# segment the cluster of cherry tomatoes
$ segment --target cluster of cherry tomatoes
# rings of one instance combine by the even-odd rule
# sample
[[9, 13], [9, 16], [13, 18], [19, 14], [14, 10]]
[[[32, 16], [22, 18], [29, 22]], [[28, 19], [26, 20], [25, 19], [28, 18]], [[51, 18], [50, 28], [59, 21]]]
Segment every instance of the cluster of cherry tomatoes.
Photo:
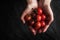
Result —
[[28, 14], [25, 16], [25, 20], [28, 25], [29, 26], [33, 27], [36, 31], [40, 29], [41, 28], [45, 27], [46, 23], [45, 21], [46, 19], [46, 15], [44, 14], [42, 9], [40, 8], [38, 8], [31, 13], [32, 14]]

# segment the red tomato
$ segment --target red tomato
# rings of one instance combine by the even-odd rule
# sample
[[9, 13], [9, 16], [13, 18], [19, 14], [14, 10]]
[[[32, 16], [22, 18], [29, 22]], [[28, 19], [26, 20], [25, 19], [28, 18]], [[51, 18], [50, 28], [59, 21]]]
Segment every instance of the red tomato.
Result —
[[44, 21], [42, 21], [41, 24], [42, 28], [43, 27], [46, 25]]
[[37, 30], [41, 27], [41, 23], [40, 22], [36, 22], [35, 25], [35, 29]]
[[37, 21], [41, 21], [41, 16], [39, 15], [37, 15]]
[[38, 8], [38, 14], [41, 15], [42, 13], [42, 9], [40, 8]]
[[26, 15], [25, 18], [26, 22], [27, 21], [31, 20], [31, 15]]
[[43, 14], [42, 13], [41, 19], [44, 20], [46, 19], [46, 16]]

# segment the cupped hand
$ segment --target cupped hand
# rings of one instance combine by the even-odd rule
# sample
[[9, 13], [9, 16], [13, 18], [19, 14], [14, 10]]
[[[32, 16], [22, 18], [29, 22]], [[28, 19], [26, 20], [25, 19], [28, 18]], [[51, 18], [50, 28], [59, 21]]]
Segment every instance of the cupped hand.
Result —
[[37, 0], [27, 0], [28, 5], [27, 6], [25, 10], [23, 12], [21, 16], [21, 19], [24, 24], [25, 24], [25, 22], [24, 17], [28, 14], [30, 14], [33, 10], [34, 9], [38, 7], [37, 2]]
[[[51, 1], [52, 0], [39, 0], [37, 4], [37, 0], [27, 0], [27, 2], [28, 4], [26, 8], [23, 12], [21, 16], [21, 19], [24, 25], [25, 23], [24, 17], [28, 14], [29, 14], [34, 10], [32, 9], [38, 8], [38, 6], [44, 9], [44, 10], [48, 16], [50, 18], [48, 23], [45, 27], [44, 29], [43, 27], [43, 32], [46, 32], [49, 27], [53, 21], [54, 19], [54, 17], [53, 12], [50, 5]], [[40, 31], [42, 32], [41, 28]], [[34, 34], [36, 34], [35, 31]], [[30, 29], [31, 29], [31, 28], [30, 27]], [[32, 29], [33, 29], [33, 28], [32, 27]]]
[[[43, 8], [43, 9], [48, 16], [49, 23], [48, 21], [48, 23], [45, 27], [44, 29], [43, 27], [43, 32], [46, 32], [49, 27], [53, 21], [54, 19], [53, 11], [52, 10], [50, 5], [51, 1], [52, 0], [39, 0], [39, 4], [38, 2], [39, 6], [39, 7]], [[42, 31], [41, 28], [40, 31]]]

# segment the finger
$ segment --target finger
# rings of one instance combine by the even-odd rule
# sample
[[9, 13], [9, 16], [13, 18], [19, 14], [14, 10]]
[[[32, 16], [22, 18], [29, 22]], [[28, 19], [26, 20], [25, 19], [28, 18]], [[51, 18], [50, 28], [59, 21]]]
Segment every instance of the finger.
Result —
[[48, 24], [43, 30], [43, 32], [46, 32], [49, 26]]
[[25, 24], [25, 21], [23, 16], [21, 19], [24, 24]]
[[32, 31], [32, 32], [35, 36], [36, 34], [35, 28], [34, 30], [32, 27], [31, 27], [28, 28]]
[[25, 22], [24, 17], [32, 11], [31, 9], [33, 9], [28, 7], [27, 7], [23, 13], [22, 14], [21, 19], [24, 24]]
[[47, 24], [49, 25], [46, 25], [43, 31], [44, 32], [46, 32], [49, 27], [53, 21], [54, 20], [49, 20], [51, 21]]

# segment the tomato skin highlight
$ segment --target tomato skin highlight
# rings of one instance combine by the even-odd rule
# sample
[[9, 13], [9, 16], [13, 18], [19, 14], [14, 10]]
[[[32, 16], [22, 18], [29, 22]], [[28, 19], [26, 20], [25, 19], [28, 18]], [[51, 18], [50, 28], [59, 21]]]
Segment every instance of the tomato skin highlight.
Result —
[[31, 15], [26, 15], [24, 19], [26, 20], [24, 21], [28, 21], [31, 20]]
[[41, 20], [45, 20], [46, 19], [46, 15], [42, 14], [41, 16]]
[[46, 25], [44, 21], [42, 21], [41, 24], [42, 28], [43, 27]]
[[41, 15], [42, 13], [42, 9], [40, 8], [38, 8], [38, 15]]
[[41, 23], [40, 22], [36, 22], [35, 25], [35, 29], [37, 30], [41, 27]]
[[41, 16], [39, 15], [35, 16], [37, 17], [37, 21], [41, 21]]

